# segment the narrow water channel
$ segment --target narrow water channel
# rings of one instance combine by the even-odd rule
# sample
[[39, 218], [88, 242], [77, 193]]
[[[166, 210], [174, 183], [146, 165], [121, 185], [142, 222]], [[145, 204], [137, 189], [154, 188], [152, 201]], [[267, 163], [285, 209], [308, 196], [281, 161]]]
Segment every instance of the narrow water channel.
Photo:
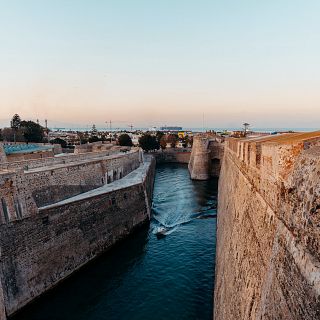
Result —
[[[119, 244], [106, 254], [87, 266], [16, 316], [15, 320], [138, 320], [150, 319], [155, 320], [199, 319], [212, 320], [216, 223], [215, 219], [217, 199], [217, 181], [191, 181], [186, 166], [175, 164], [157, 166], [153, 204], [153, 217], [150, 224], [138, 230], [129, 238]], [[155, 232], [159, 226], [165, 226], [167, 230], [165, 237], [157, 238]]]

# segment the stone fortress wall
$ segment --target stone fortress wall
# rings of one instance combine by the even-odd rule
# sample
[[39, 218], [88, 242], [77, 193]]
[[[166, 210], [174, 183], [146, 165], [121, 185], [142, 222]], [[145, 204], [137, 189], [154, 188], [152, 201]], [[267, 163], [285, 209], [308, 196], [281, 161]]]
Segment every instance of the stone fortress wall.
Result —
[[157, 164], [164, 163], [177, 163], [188, 164], [190, 160], [191, 152], [191, 148], [168, 148], [170, 149], [160, 150], [154, 153], [154, 154]]
[[[6, 143], [8, 142], [2, 143], [0, 141], [0, 153], [4, 152], [5, 158], [2, 159], [0, 155], [0, 164], [4, 162], [14, 162], [26, 160], [30, 160], [46, 158], [53, 157], [54, 155], [62, 153], [62, 149], [60, 144], [37, 143], [32, 143], [28, 145], [41, 147], [38, 149], [40, 150], [32, 150], [29, 152], [12, 152], [6, 155], [5, 154], [5, 150], [3, 150], [4, 145], [5, 146], [13, 146], [13, 147], [21, 145], [26, 145], [26, 143], [24, 142]], [[50, 147], [46, 149], [39, 149], [42, 147]]]
[[28, 159], [16, 161], [10, 161], [7, 159], [1, 163], [0, 161], [0, 170], [6, 170], [23, 168], [25, 170], [40, 168], [46, 166], [59, 165], [63, 165], [73, 163], [80, 161], [86, 161], [111, 155], [120, 153], [120, 151], [117, 147], [112, 149], [99, 152], [93, 152], [74, 154], [74, 153], [59, 155], [42, 159], [41, 158], [35, 159]]
[[2, 164], [0, 171], [0, 239], [1, 246], [0, 257], [0, 320], [12, 314], [37, 297], [54, 286], [72, 273], [103, 252], [120, 239], [127, 235], [137, 226], [150, 218], [150, 211], [154, 177], [155, 162], [153, 158], [143, 157], [138, 148], [127, 152], [99, 152]]
[[194, 136], [193, 145], [188, 167], [190, 173], [191, 179], [198, 180], [206, 180], [212, 177], [218, 177], [220, 172], [222, 157], [223, 159], [224, 147], [224, 138], [210, 133], [205, 133]]
[[0, 165], [2, 162], [6, 162], [7, 160], [6, 154], [2, 143], [0, 143]]
[[[320, 256], [319, 252], [320, 176], [320, 132], [310, 133], [298, 133], [247, 139], [228, 139], [224, 141], [211, 135], [195, 137], [189, 164], [190, 176], [195, 179], [206, 179], [220, 174], [219, 189], [214, 315], [216, 320], [251, 319], [272, 319], [308, 320], [320, 318]], [[58, 157], [0, 164], [0, 320], [12, 314], [31, 301], [57, 284], [89, 261], [105, 251], [117, 241], [128, 234], [137, 226], [149, 218], [153, 185], [155, 162], [153, 158], [145, 158], [136, 148], [127, 153], [111, 150]]]
[[85, 192], [122, 178], [132, 171], [138, 168], [140, 164], [139, 154], [139, 150], [130, 151], [126, 154], [117, 154], [110, 156], [102, 157], [95, 160], [85, 161], [79, 162], [33, 169], [26, 171], [25, 175], [28, 186], [31, 193], [38, 206], [41, 206], [62, 200], [71, 196]]
[[266, 319], [309, 320], [320, 319], [320, 234], [319, 230], [320, 216], [320, 132], [313, 133], [299, 133], [253, 139], [227, 139], [219, 183], [216, 266], [214, 309], [215, 320], [252, 319]]
[[97, 152], [109, 150], [115, 147], [113, 143], [107, 142], [98, 141], [98, 142], [89, 143], [78, 145], [75, 146], [74, 152], [75, 154], [91, 152]]

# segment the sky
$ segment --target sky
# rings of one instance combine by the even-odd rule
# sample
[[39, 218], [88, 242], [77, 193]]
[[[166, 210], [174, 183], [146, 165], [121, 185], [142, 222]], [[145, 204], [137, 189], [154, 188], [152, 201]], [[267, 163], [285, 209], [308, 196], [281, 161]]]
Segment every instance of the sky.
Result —
[[246, 121], [254, 127], [289, 127], [318, 128], [320, 118], [320, 0], [274, 0], [264, 1], [250, 0], [82, 0], [0, 0], [0, 125], [6, 125], [14, 113], [18, 113], [23, 119], [48, 119], [49, 126], [104, 126], [106, 121], [112, 120], [114, 126], [124, 127], [131, 124], [138, 128], [165, 125], [180, 125], [184, 127], [202, 127], [204, 122], [205, 127], [237, 127]]

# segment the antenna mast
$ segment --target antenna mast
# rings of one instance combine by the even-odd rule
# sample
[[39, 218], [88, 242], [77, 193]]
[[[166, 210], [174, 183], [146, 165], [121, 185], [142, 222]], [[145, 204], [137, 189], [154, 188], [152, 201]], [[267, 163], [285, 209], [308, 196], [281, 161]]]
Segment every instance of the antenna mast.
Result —
[[203, 122], [202, 130], [204, 133], [204, 114], [203, 112], [202, 122]]

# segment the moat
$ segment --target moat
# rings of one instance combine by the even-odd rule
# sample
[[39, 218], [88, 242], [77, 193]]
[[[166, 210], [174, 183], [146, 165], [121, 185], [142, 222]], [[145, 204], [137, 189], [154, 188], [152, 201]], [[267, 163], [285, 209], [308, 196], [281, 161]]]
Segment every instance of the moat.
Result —
[[[111, 319], [212, 319], [216, 228], [217, 180], [201, 181], [191, 181], [186, 165], [171, 164], [157, 166], [153, 202], [153, 215], [151, 223], [134, 232], [134, 234], [117, 245], [107, 253], [88, 265], [17, 315], [12, 319], [21, 320], [59, 320], [84, 319], [88, 320]], [[158, 226], [164, 226], [170, 229], [165, 237], [158, 239], [154, 233]]]

